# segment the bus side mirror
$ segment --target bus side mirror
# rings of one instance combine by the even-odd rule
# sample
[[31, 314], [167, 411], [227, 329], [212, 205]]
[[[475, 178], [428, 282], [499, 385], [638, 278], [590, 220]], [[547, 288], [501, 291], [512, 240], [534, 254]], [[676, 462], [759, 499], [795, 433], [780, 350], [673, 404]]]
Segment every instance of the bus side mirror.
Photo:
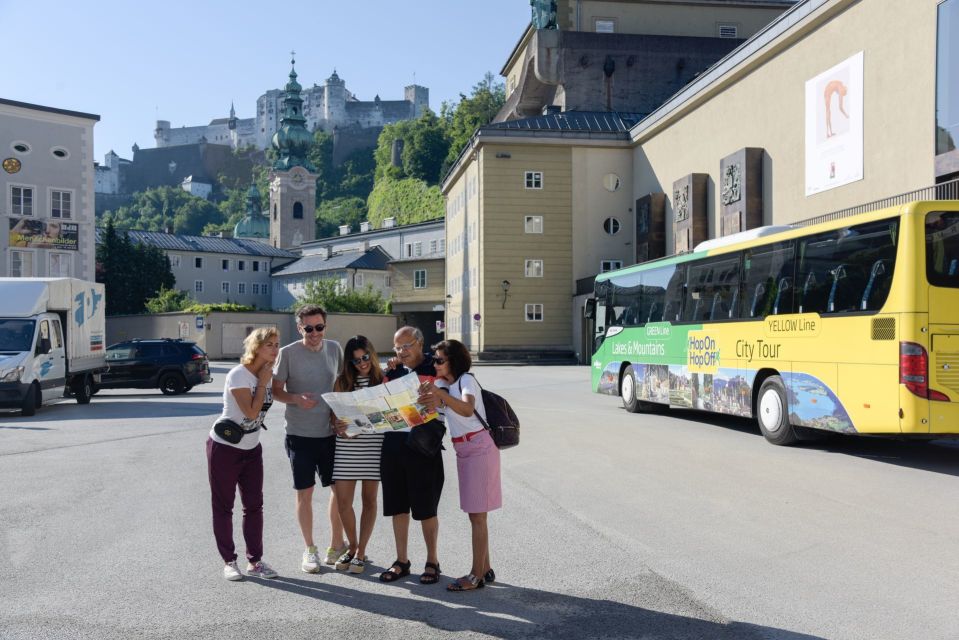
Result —
[[596, 298], [589, 298], [585, 301], [584, 310], [584, 317], [591, 320], [595, 319], [596, 311]]

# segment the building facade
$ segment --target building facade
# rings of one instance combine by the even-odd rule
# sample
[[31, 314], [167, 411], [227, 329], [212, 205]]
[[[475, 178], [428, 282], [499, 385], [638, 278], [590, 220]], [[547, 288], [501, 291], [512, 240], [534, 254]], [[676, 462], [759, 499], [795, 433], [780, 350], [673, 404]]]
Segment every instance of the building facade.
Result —
[[290, 307], [307, 292], [307, 286], [311, 281], [330, 280], [335, 281], [337, 289], [344, 292], [364, 289], [368, 287], [383, 296], [384, 300], [390, 300], [390, 277], [388, 267], [390, 258], [380, 247], [362, 248], [335, 252], [330, 248], [303, 257], [274, 271], [273, 278], [272, 305], [274, 309], [284, 309]]
[[[447, 324], [450, 336], [462, 339], [481, 357], [523, 350], [545, 354], [564, 350], [586, 363], [590, 346], [581, 306], [592, 290], [592, 279], [601, 271], [692, 249], [699, 242], [761, 225], [786, 224], [958, 179], [959, 163], [954, 141], [959, 129], [959, 49], [953, 43], [959, 19], [959, 0], [920, 0], [907, 6], [894, 0], [803, 0], [790, 8], [648, 115], [632, 122], [624, 116], [622, 133], [601, 134], [593, 125], [575, 125], [576, 113], [523, 118], [481, 128], [443, 182], [447, 199], [448, 293], [452, 295]], [[659, 2], [677, 7], [698, 4]]]
[[100, 116], [19, 102], [0, 98], [0, 187], [3, 199], [2, 209], [5, 227], [0, 244], [4, 258], [0, 266], [0, 275], [7, 277], [72, 277], [93, 280], [95, 275], [93, 134]]
[[[174, 288], [187, 293], [199, 303], [235, 303], [268, 310], [272, 308], [272, 286], [271, 271], [295, 260], [297, 255], [255, 240], [183, 235], [131, 230], [116, 230], [127, 235], [132, 243], [153, 246], [163, 250], [169, 260], [175, 280]], [[97, 228], [98, 239], [102, 230]]]
[[373, 229], [368, 222], [362, 223], [359, 231], [351, 233], [348, 227], [341, 227], [341, 235], [317, 240], [303, 245], [301, 249], [304, 257], [319, 254], [365, 250], [377, 246], [389, 255], [388, 269], [384, 296], [392, 301], [391, 307], [400, 324], [416, 326], [422, 330], [427, 344], [433, 344], [439, 340], [444, 327], [446, 306], [450, 298], [446, 298], [446, 242], [445, 219], [439, 219], [396, 227], [394, 218], [387, 218], [379, 229]]
[[669, 0], [558, 0], [555, 15], [544, 29], [531, 24], [520, 39], [500, 73], [505, 79], [507, 100], [494, 121], [518, 119], [539, 115], [547, 111], [608, 111], [647, 114], [794, 4], [796, 0], [685, 0], [681, 2]]

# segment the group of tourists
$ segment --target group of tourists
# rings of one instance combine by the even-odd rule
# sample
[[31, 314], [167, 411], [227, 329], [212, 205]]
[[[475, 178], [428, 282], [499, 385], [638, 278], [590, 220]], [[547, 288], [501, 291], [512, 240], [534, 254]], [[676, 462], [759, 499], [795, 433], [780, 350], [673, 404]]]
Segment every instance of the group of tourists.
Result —
[[[360, 334], [349, 339], [344, 347], [324, 337], [328, 314], [318, 305], [305, 305], [296, 312], [296, 327], [302, 339], [280, 349], [277, 329], [259, 328], [246, 337], [241, 363], [229, 372], [224, 385], [222, 418], [235, 422], [243, 431], [242, 439], [233, 444], [211, 430], [206, 445], [212, 500], [214, 538], [225, 565], [222, 573], [228, 581], [242, 580], [233, 540], [233, 510], [236, 487], [240, 490], [248, 576], [273, 579], [278, 575], [263, 559], [263, 464], [260, 438], [265, 416], [274, 400], [285, 403], [286, 447], [296, 492], [296, 515], [305, 546], [300, 569], [308, 573], [319, 573], [322, 563], [353, 574], [363, 574], [368, 564], [367, 549], [376, 519], [378, 487], [382, 484], [383, 514], [392, 520], [396, 559], [379, 577], [380, 582], [394, 582], [410, 575], [412, 564], [408, 554], [410, 518], [420, 522], [427, 554], [419, 582], [437, 584], [441, 574], [438, 552], [438, 507], [445, 479], [442, 446], [431, 456], [408, 445], [409, 431], [426, 425], [349, 436], [347, 422], [333, 415], [321, 394], [358, 390], [415, 373], [420, 381], [417, 402], [446, 425], [456, 454], [461, 508], [470, 516], [473, 559], [469, 573], [447, 585], [449, 591], [472, 591], [497, 579], [490, 563], [487, 513], [502, 506], [499, 451], [476, 414], [486, 418], [479, 386], [472, 374], [469, 350], [458, 340], [443, 340], [426, 351], [422, 331], [406, 325], [394, 334], [394, 356], [383, 370], [372, 342]], [[322, 555], [314, 541], [313, 495], [318, 475], [322, 487], [332, 487], [328, 509], [331, 538]], [[361, 508], [358, 526], [353, 507], [356, 485], [360, 482]]]

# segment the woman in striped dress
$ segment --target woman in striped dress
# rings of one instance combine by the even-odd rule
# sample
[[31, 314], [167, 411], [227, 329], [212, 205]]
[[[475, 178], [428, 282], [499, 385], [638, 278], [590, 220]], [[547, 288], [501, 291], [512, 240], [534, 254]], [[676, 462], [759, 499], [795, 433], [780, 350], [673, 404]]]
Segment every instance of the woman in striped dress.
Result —
[[[336, 569], [358, 574], [364, 571], [366, 563], [366, 547], [370, 539], [377, 515], [377, 495], [380, 478], [380, 462], [383, 439], [383, 433], [362, 433], [352, 437], [338, 437], [336, 443], [333, 477], [338, 509], [350, 548], [340, 556], [335, 565]], [[384, 377], [374, 347], [366, 336], [358, 335], [349, 339], [344, 348], [344, 369], [334, 384], [334, 392], [348, 392], [383, 383]], [[362, 482], [361, 491], [362, 507], [358, 538], [353, 502], [357, 480]], [[342, 432], [347, 424], [339, 420], [337, 432]]]

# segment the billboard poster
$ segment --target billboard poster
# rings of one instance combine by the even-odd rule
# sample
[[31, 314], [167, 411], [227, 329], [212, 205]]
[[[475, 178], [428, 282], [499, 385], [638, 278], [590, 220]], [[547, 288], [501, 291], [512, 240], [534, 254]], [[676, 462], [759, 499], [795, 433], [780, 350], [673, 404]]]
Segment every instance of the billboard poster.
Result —
[[863, 179], [863, 51], [851, 57], [805, 82], [805, 194], [808, 196]]
[[62, 222], [58, 220], [14, 219], [9, 220], [9, 247], [28, 248], [37, 248], [78, 251], [78, 223]]

